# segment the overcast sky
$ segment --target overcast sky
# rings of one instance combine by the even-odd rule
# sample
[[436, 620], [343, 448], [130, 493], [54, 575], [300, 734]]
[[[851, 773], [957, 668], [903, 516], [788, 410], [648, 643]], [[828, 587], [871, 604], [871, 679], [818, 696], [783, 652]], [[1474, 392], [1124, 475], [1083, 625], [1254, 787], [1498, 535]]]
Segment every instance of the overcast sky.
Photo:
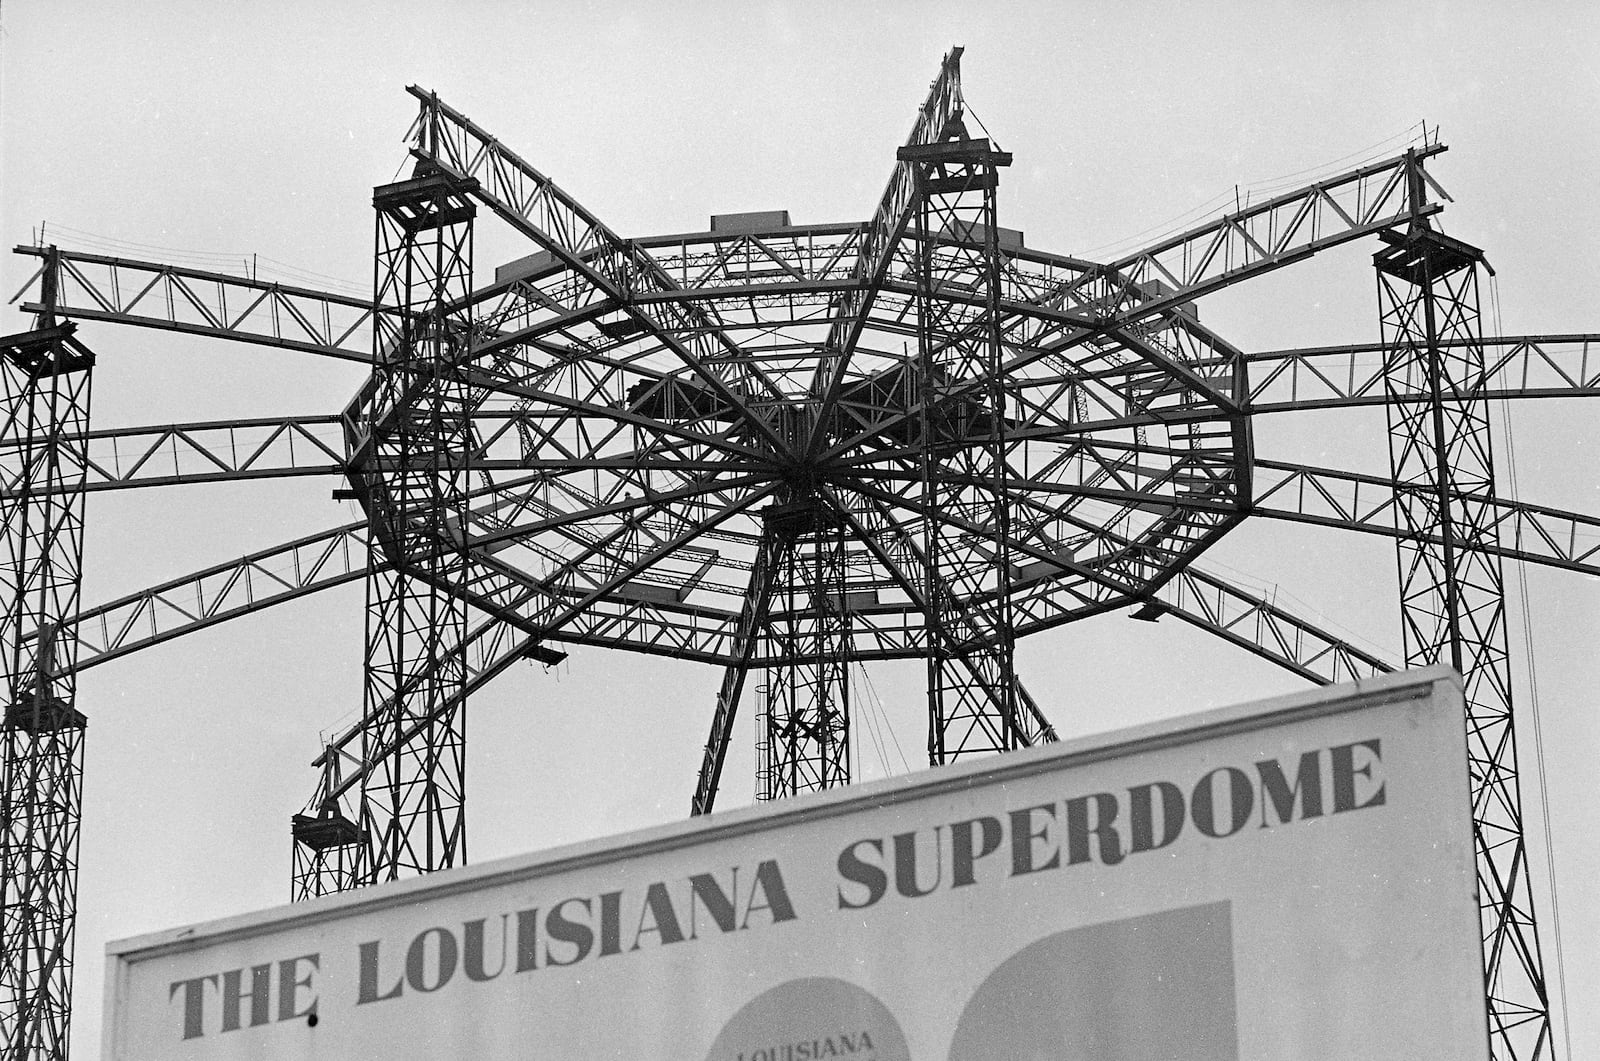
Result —
[[[1509, 333], [1600, 331], [1600, 200], [1593, 191], [1600, 160], [1600, 12], [1589, 4], [1225, 4], [858, 4], [140, 3], [10, 0], [0, 17], [0, 239], [26, 244], [41, 225], [62, 246], [231, 269], [253, 255], [311, 285], [367, 291], [372, 271], [370, 190], [401, 170], [413, 82], [434, 90], [544, 171], [625, 236], [703, 230], [710, 213], [787, 208], [796, 222], [859, 221], [871, 212], [943, 52], [960, 43], [969, 109], [1017, 160], [1002, 178], [1000, 218], [1038, 248], [1099, 257], [1135, 247], [1200, 209], [1405, 142], [1425, 119], [1451, 147], [1430, 169], [1452, 195], [1445, 230], [1484, 248], [1500, 279], [1485, 290], [1485, 330]], [[86, 672], [78, 706], [90, 717], [81, 869], [75, 1057], [97, 1058], [105, 941], [276, 904], [288, 896], [288, 818], [312, 792], [318, 739], [361, 706], [362, 592], [354, 585], [221, 626]], [[674, 819], [686, 810], [720, 674], [706, 668], [580, 648], [555, 672], [524, 664], [472, 704], [469, 849], [473, 862]], [[1600, 818], [1593, 781], [1600, 749], [1600, 582], [1544, 569], [1507, 573], [1531, 846], [1549, 975], [1557, 971], [1524, 628], [1532, 643], [1559, 895], [1574, 1057], [1600, 1054], [1600, 939]], [[1018, 648], [1022, 676], [1064, 734], [1096, 731], [1301, 687], [1296, 678], [1190, 629], [1111, 616], [1040, 636]], [[90, 604], [355, 517], [322, 480], [99, 493], [89, 504], [84, 598]], [[106, 426], [339, 410], [360, 382], [360, 367], [294, 354], [90, 324], [79, 333], [97, 352], [94, 419]], [[1284, 525], [1245, 525], [1207, 557], [1215, 567], [1390, 655], [1400, 655], [1393, 549], [1381, 539]], [[1246, 350], [1377, 339], [1372, 246], [1360, 245], [1223, 292], [1202, 304], [1203, 319]], [[1511, 410], [1518, 493], [1526, 500], [1600, 515], [1596, 417], [1573, 401], [1536, 401]], [[1385, 473], [1381, 416], [1286, 416], [1257, 430], [1261, 455]], [[920, 757], [920, 665], [875, 669], [858, 714], [891, 727], [903, 755], [863, 749], [862, 775], [902, 770]], [[745, 727], [727, 776], [726, 805], [751, 799], [752, 734]], [[0, 261], [7, 298], [26, 280], [32, 261]], [[512, 242], [484, 236], [484, 248], [522, 253]], [[7, 308], [6, 333], [30, 324]]]

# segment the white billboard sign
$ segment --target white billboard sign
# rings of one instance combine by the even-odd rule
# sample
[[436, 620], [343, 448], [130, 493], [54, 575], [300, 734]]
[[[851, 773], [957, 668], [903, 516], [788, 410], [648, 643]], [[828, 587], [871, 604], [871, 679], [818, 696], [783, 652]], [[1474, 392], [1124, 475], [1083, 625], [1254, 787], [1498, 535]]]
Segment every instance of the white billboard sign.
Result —
[[324, 899], [311, 903], [111, 945], [107, 1061], [460, 1058], [475, 1061], [600, 1058], [730, 1061], [1022, 1061], [1037, 1058], [1107, 1061], [1487, 1058], [1460, 684], [1436, 669], [1220, 711]]

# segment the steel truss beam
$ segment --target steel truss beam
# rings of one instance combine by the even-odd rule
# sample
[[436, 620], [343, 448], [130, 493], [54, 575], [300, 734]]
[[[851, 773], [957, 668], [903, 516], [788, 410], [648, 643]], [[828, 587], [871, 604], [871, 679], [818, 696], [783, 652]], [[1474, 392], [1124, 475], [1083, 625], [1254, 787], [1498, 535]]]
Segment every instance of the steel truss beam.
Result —
[[93, 353], [73, 336], [74, 326], [55, 319], [53, 285], [47, 284], [35, 330], [0, 340], [0, 462], [18, 491], [0, 502], [4, 555], [0, 559], [4, 612], [0, 616], [0, 651], [4, 652], [6, 686], [0, 733], [4, 757], [0, 777], [0, 1051], [6, 1058], [64, 1058], [68, 1056], [85, 719], [75, 706], [75, 640], [58, 636], [62, 626], [77, 611], [81, 586], [86, 458], [80, 440], [89, 425]]
[[[1431, 395], [1424, 391], [1409, 393], [1393, 390], [1397, 382], [1385, 373], [1387, 348], [1381, 343], [1258, 352], [1244, 355], [1250, 373], [1249, 402], [1254, 413], [1383, 404], [1394, 399], [1404, 402], [1430, 401]], [[1600, 396], [1600, 334], [1565, 334], [1561, 335], [1486, 337], [1478, 344], [1485, 362], [1481, 386], [1475, 393], [1447, 395], [1455, 400], [1493, 400], [1507, 398]], [[1472, 345], [1472, 340], [1441, 340], [1441, 351]]]
[[[1321, 251], [1439, 211], [1440, 206], [1426, 202], [1427, 188], [1438, 189], [1424, 173], [1423, 187], [1408, 179], [1413, 156], [1401, 155], [1343, 173], [1224, 216], [1104, 266], [1062, 267], [1056, 290], [1045, 299], [1034, 293], [1025, 305], [1001, 298], [1001, 334], [1011, 352], [1001, 368], [1006, 378], [1020, 377], [1035, 363], [1098, 339], [1153, 325], [1185, 310], [1195, 299], [1238, 282], [1307, 258]], [[1223, 413], [1234, 406], [1233, 386], [1220, 387], [1206, 376], [1148, 350], [1135, 350], [1162, 374], [1183, 379], [1186, 386], [1214, 401]], [[988, 383], [981, 378], [957, 384], [947, 398], [975, 397]], [[888, 430], [921, 416], [920, 406], [906, 410], [877, 429]], [[982, 297], [952, 289], [943, 297], [978, 304]], [[842, 453], [865, 440], [865, 433], [841, 440], [835, 448]], [[1415, 153], [1417, 163], [1446, 149], [1440, 143]], [[889, 283], [884, 288], [915, 295], [914, 285]]]
[[[1498, 1060], [1547, 1058], [1552, 1050], [1548, 1003], [1523, 830], [1501, 562], [1495, 551], [1498, 527], [1488, 402], [1481, 397], [1487, 379], [1480, 333], [1477, 272], [1481, 251], [1439, 233], [1418, 217], [1405, 234], [1386, 234], [1387, 248], [1375, 255], [1378, 284], [1395, 511], [1402, 536], [1397, 539], [1404, 642], [1408, 667], [1448, 663], [1464, 676], [1468, 754], [1477, 860], [1491, 1052]], [[1423, 179], [1419, 161], [1411, 164], [1407, 177], [1417, 186]], [[1429, 396], [1424, 403], [1400, 399], [1420, 392]]]
[[[1250, 510], [1252, 515], [1412, 539], [1436, 548], [1444, 544], [1436, 528], [1413, 532], [1404, 522], [1392, 480], [1387, 478], [1257, 459], [1255, 466], [1256, 499]], [[1488, 496], [1476, 498], [1476, 517], [1484, 521], [1485, 533], [1472, 539], [1457, 538], [1459, 548], [1503, 558], [1600, 576], [1600, 519], [1578, 513]]]
[[1265, 596], [1236, 587], [1223, 578], [1192, 566], [1163, 585], [1133, 617], [1153, 621], [1168, 614], [1213, 633], [1318, 685], [1358, 680], [1394, 670], [1393, 664], [1299, 617]]
[[[371, 360], [374, 311], [369, 299], [216, 272], [75, 251], [61, 251], [53, 263], [43, 247], [16, 246], [17, 254], [41, 257], [40, 266], [13, 301], [53, 283], [58, 314], [76, 319], [104, 321], [236, 340], [367, 363]], [[21, 308], [38, 313], [45, 303], [29, 299]], [[386, 306], [377, 316], [395, 312]]]
[[[829, 418], [827, 413], [835, 407], [876, 296], [887, 275], [908, 225], [921, 209], [914, 160], [897, 156], [896, 165], [878, 206], [860, 238], [852, 271], [854, 284], [838, 292], [830, 308], [831, 324], [809, 389], [812, 396], [821, 402], [821, 411], [807, 445], [807, 451], [814, 454], [821, 445]], [[911, 148], [942, 142], [955, 135], [966, 136], [961, 118], [960, 58], [964, 49], [957, 47], [947, 53], [904, 146]]]
[[[81, 488], [88, 491], [247, 479], [340, 474], [345, 468], [337, 416], [264, 418], [98, 430], [70, 437], [70, 443], [84, 454], [85, 480]], [[17, 496], [25, 487], [18, 469], [6, 468], [8, 451], [20, 443], [0, 439], [0, 497]]]
[[613, 333], [645, 333], [666, 347], [697, 379], [740, 413], [740, 422], [770, 445], [782, 448], [785, 434], [771, 420], [769, 406], [757, 399], [782, 402], [784, 395], [760, 366], [724, 334], [714, 312], [696, 302], [645, 302], [651, 293], [680, 290], [672, 275], [638, 245], [624, 240], [551, 181], [462, 114], [424, 90], [411, 85], [410, 90], [422, 106], [412, 130], [413, 154], [420, 160], [454, 175], [499, 217], [567, 265], [629, 320], [626, 327]]

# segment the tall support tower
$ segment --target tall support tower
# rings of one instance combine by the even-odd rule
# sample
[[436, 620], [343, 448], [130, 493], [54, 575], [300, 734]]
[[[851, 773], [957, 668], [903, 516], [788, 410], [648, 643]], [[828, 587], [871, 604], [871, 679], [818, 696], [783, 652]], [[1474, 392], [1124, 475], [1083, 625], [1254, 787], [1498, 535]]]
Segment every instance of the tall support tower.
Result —
[[[1462, 673], [1465, 681], [1469, 762], [1492, 1054], [1497, 1060], [1549, 1058], [1553, 1050], [1545, 983], [1525, 851], [1514, 728], [1498, 524], [1479, 307], [1478, 266], [1485, 261], [1480, 250], [1432, 229], [1426, 218], [1414, 217], [1406, 233], [1384, 233], [1388, 247], [1376, 255], [1391, 459], [1399, 528], [1398, 560], [1406, 665], [1449, 664]], [[1421, 160], [1413, 156], [1408, 167], [1413, 203], [1424, 202]]]
[[0, 376], [4, 382], [0, 444], [5, 480], [16, 488], [0, 505], [5, 554], [0, 560], [5, 607], [0, 627], [6, 670], [0, 815], [0, 1051], [6, 1059], [65, 1059], [68, 1049], [85, 718], [75, 707], [77, 639], [56, 634], [78, 612], [81, 586], [87, 433], [94, 354], [73, 336], [75, 325], [55, 318], [59, 255], [51, 246], [44, 261], [44, 306], [34, 330], [0, 340]]
[[444, 869], [464, 861], [465, 706], [467, 613], [462, 593], [470, 564], [466, 539], [471, 413], [481, 396], [461, 376], [471, 335], [467, 296], [471, 293], [475, 182], [459, 180], [424, 163], [410, 180], [376, 188], [376, 302], [399, 310], [380, 319], [375, 330], [374, 368], [352, 477], [369, 517], [371, 552], [367, 581], [366, 692], [362, 761], [369, 765], [361, 797], [360, 824], [368, 861], [357, 876], [365, 884]]
[[[999, 168], [1010, 165], [1011, 154], [995, 149], [987, 139], [970, 139], [959, 121], [952, 128], [955, 138], [900, 148], [898, 158], [913, 165], [920, 241], [916, 298], [921, 395], [920, 418], [923, 589], [927, 632], [928, 750], [931, 765], [939, 765], [967, 755], [1010, 750], [1028, 744], [1014, 671], [1013, 563], [1006, 434], [1006, 401], [999, 327], [1000, 253], [996, 206]], [[958, 390], [977, 378], [987, 382], [976, 395]]]
[[843, 522], [813, 498], [776, 506], [765, 516], [766, 531], [781, 541], [775, 598], [767, 613], [768, 637], [775, 654], [786, 663], [768, 672], [764, 707], [758, 729], [757, 799], [770, 800], [848, 784], [851, 777], [849, 738], [850, 601], [847, 594], [846, 537]]

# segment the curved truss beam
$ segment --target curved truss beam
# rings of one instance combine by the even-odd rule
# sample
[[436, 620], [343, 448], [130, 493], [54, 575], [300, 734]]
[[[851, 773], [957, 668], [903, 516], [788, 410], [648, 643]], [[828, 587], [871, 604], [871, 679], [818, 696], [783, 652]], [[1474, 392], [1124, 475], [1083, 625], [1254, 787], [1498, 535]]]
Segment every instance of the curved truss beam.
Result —
[[[1385, 346], [1379, 343], [1257, 352], [1243, 355], [1250, 375], [1249, 399], [1252, 412], [1261, 413], [1313, 408], [1380, 405], [1395, 398], [1385, 394]], [[1600, 396], [1600, 333], [1575, 334], [1490, 337], [1472, 343], [1482, 347], [1485, 363], [1481, 381], [1475, 381], [1471, 399]], [[1437, 343], [1442, 351], [1466, 345], [1465, 339]], [[1420, 392], [1400, 400], [1428, 401], [1429, 395]], [[1441, 396], [1451, 401], [1470, 396], [1446, 393]]]
[[[1399, 528], [1393, 482], [1388, 478], [1270, 461], [1256, 461], [1256, 489], [1252, 515], [1343, 528], [1395, 537], [1406, 537], [1410, 532]], [[1600, 576], [1600, 519], [1579, 513], [1503, 499], [1456, 496], [1458, 503], [1478, 509], [1482, 526], [1496, 528], [1495, 541], [1505, 543], [1483, 548], [1484, 553]], [[1435, 539], [1424, 537], [1420, 540], [1439, 545]]]

